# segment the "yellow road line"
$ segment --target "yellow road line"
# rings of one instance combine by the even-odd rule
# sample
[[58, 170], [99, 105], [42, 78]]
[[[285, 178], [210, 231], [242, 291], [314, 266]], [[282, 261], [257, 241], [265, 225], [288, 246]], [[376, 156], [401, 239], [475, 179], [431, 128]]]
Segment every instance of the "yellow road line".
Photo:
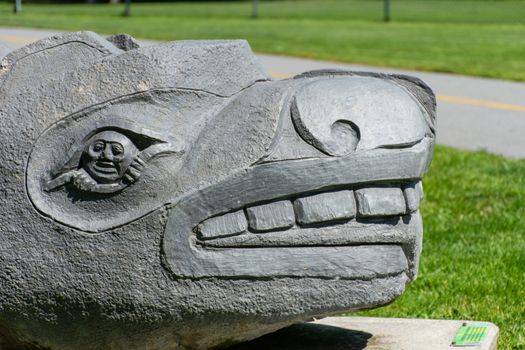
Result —
[[513, 111], [518, 112], [525, 112], [525, 106], [521, 105], [516, 105], [512, 104], [502, 103], [491, 101], [487, 101], [475, 99], [458, 97], [443, 95], [437, 95], [437, 100], [439, 101], [459, 104], [484, 107], [496, 109]]
[[[467, 98], [451, 96], [443, 95], [437, 95], [436, 97], [438, 101], [465, 105], [484, 107], [489, 108], [502, 110], [506, 110], [518, 112], [525, 112], [525, 105], [518, 105], [488, 101], [476, 99]], [[289, 78], [292, 76], [284, 73], [272, 72], [271, 74], [274, 78], [283, 79]]]
[[285, 79], [290, 78], [294, 75], [287, 74], [285, 73], [271, 72], [272, 77], [280, 79]]
[[4, 35], [0, 34], [0, 41], [8, 42], [18, 44], [28, 44], [38, 39], [35, 38], [27, 37], [23, 37], [12, 35]]

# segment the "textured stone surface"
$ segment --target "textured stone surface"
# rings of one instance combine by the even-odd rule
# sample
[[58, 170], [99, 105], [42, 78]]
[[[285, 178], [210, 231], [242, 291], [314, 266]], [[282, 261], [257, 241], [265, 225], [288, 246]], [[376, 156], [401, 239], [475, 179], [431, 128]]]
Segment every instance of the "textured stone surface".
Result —
[[[412, 99], [401, 86], [391, 84], [386, 81], [374, 81], [364, 77], [356, 77], [350, 82], [346, 79], [339, 79], [314, 81], [304, 85], [298, 92], [295, 97], [292, 116], [299, 132], [305, 140], [330, 155], [346, 155], [357, 150], [372, 149], [381, 146], [385, 147], [391, 145], [413, 144], [420, 141], [428, 132], [429, 127], [421, 115], [421, 107], [411, 103]], [[385, 120], [389, 120], [389, 127], [384, 127]], [[372, 88], [375, 94], [368, 94]], [[404, 125], [412, 125], [405, 129]], [[327, 95], [326, 91], [332, 92]]]
[[117, 34], [107, 38], [108, 41], [112, 43], [117, 47], [125, 51], [130, 51], [128, 50], [136, 49], [140, 47], [139, 43], [132, 37], [126, 34]]
[[[410, 199], [401, 191], [422, 177], [430, 164], [434, 140], [435, 99], [429, 88], [419, 80], [408, 77], [337, 71], [310, 72], [290, 80], [270, 81], [244, 41], [180, 41], [141, 48], [127, 35], [105, 39], [88, 31], [48, 38], [9, 53], [0, 63], [0, 174], [2, 178], [0, 219], [0, 332], [8, 342], [31, 345], [31, 349], [205, 349], [250, 339], [312, 317], [379, 306], [393, 301], [416, 276], [423, 229], [416, 202], [410, 204], [413, 212], [372, 218], [359, 217], [300, 226], [292, 202], [307, 197], [344, 193], [391, 184], [400, 191], [403, 204]], [[332, 118], [353, 104], [371, 119], [348, 112], [339, 121]], [[377, 126], [404, 131], [395, 137], [377, 131]], [[381, 113], [396, 105], [396, 118]], [[244, 229], [251, 214], [257, 214], [253, 226]], [[326, 215], [326, 210], [318, 206], [310, 214]], [[318, 98], [319, 104], [310, 104], [308, 97]], [[387, 201], [381, 210], [393, 204]]]
[[[280, 350], [446, 350], [461, 349], [484, 350], [496, 350], [499, 331], [497, 326], [488, 322], [448, 320], [353, 317], [328, 317], [314, 322], [294, 325], [263, 337], [232, 347], [231, 350], [260, 350], [265, 349]], [[472, 324], [483, 324], [489, 326], [489, 333], [481, 346], [455, 347], [451, 345], [457, 331], [463, 323]]]
[[403, 192], [399, 187], [373, 187], [356, 190], [356, 198], [359, 215], [365, 217], [400, 215], [406, 213], [406, 204]]
[[416, 183], [412, 183], [404, 185], [404, 193], [406, 200], [406, 207], [410, 212], [414, 212], [418, 210], [420, 202], [423, 199], [424, 195], [423, 189], [421, 180]]
[[198, 226], [198, 230], [203, 239], [217, 238], [239, 234], [245, 232], [248, 228], [248, 224], [244, 212], [242, 210], [235, 212], [226, 214], [206, 220]]
[[302, 224], [308, 224], [333, 221], [353, 218], [356, 214], [356, 206], [353, 191], [338, 191], [336, 192], [326, 193], [300, 198], [294, 202], [295, 209], [298, 222]]
[[280, 229], [288, 228], [293, 226], [295, 222], [295, 217], [293, 207], [291, 201], [280, 201], [277, 202], [251, 207], [246, 209], [250, 227], [252, 230], [261, 232]]

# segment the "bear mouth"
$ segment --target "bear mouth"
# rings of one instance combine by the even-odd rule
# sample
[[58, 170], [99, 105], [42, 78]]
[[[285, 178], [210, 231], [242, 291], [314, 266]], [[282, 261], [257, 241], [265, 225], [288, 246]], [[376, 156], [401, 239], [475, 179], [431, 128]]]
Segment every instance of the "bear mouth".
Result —
[[359, 152], [349, 156], [325, 159], [303, 159], [259, 164], [194, 194], [173, 205], [166, 226], [163, 249], [163, 261], [175, 278], [204, 278], [215, 277], [238, 278], [326, 278], [367, 280], [404, 274], [411, 280], [416, 274], [418, 256], [421, 248], [422, 226], [419, 205], [423, 195], [420, 179], [428, 168], [434, 139], [426, 138], [415, 144], [396, 149], [388, 148]]
[[[270, 274], [279, 275], [285, 270], [292, 276], [307, 273], [308, 276], [370, 279], [402, 274], [413, 275], [413, 261], [417, 252], [417, 244], [423, 232], [421, 219], [418, 209], [423, 195], [421, 181], [395, 184], [370, 184], [365, 187], [350, 187], [288, 199], [280, 200], [249, 207], [208, 219], [194, 227], [193, 244], [201, 249], [224, 251], [257, 249], [261, 251], [271, 249], [272, 260], [263, 259], [256, 266]], [[337, 259], [341, 267], [340, 271], [326, 271], [321, 267], [329, 259]], [[323, 260], [313, 269], [309, 266], [316, 260]], [[291, 259], [295, 262], [284, 267], [282, 262]], [[310, 256], [315, 249], [315, 260]]]

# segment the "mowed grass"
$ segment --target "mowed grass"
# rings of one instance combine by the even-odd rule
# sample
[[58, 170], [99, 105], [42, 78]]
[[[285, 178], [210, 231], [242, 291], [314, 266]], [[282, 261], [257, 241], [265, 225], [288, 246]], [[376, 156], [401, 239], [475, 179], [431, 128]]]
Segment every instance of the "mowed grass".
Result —
[[107, 34], [126, 32], [137, 37], [162, 40], [240, 38], [247, 39], [256, 51], [366, 64], [465, 74], [525, 81], [525, 0], [493, 1], [392, 0], [392, 23], [382, 23], [382, 0], [335, 0], [267, 1], [261, 0], [259, 19], [251, 19], [251, 2], [137, 3], [132, 5], [132, 17], [122, 18], [123, 5], [100, 4], [96, 5], [24, 5], [23, 14], [13, 15], [11, 3], [0, 3], [0, 26], [22, 26], [68, 30], [91, 30]]
[[424, 180], [425, 198], [421, 208], [425, 229], [424, 245], [418, 278], [397, 301], [387, 307], [368, 311], [361, 314], [374, 316], [485, 320], [493, 322], [501, 328], [499, 350], [525, 349], [525, 160], [511, 160], [481, 152], [465, 152], [446, 147], [437, 146], [431, 168]]

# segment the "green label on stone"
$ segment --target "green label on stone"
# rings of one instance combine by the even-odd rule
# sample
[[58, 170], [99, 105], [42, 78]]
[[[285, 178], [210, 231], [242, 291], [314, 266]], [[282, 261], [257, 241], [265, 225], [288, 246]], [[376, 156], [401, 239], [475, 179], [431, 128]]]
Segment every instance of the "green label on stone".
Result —
[[455, 346], [477, 346], [482, 344], [488, 333], [489, 326], [481, 324], [463, 324], [457, 332], [452, 345]]

